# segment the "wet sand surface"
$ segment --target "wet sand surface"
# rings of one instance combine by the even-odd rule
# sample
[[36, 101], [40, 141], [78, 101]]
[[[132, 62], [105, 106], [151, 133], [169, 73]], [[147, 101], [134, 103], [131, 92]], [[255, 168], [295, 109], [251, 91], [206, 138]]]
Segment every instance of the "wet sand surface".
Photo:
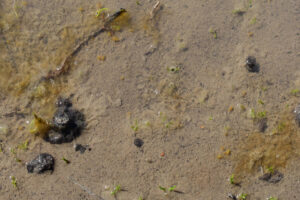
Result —
[[[132, 1], [110, 0], [101, 1], [57, 0], [8, 1], [1, 0], [0, 8], [0, 199], [36, 199], [161, 200], [165, 199], [184, 200], [228, 200], [228, 194], [247, 194], [247, 200], [264, 200], [272, 196], [281, 200], [300, 199], [300, 128], [295, 120], [294, 109], [300, 102], [299, 30], [300, 8], [299, 1], [251, 0], [198, 0], [180, 1], [162, 0], [156, 8], [157, 1], [147, 0]], [[29, 126], [35, 114], [48, 121], [52, 120], [56, 101], [59, 96], [70, 99], [74, 107], [85, 116], [86, 126], [79, 137], [68, 143], [51, 144], [43, 140], [40, 135], [30, 133]], [[113, 14], [122, 8], [128, 10], [110, 28], [88, 42], [72, 59], [65, 73], [53, 79], [44, 80], [50, 70], [55, 71], [69, 54], [92, 33], [103, 27], [106, 13]], [[40, 153], [50, 153], [55, 159], [54, 171], [41, 174], [28, 174], [25, 165]], [[283, 174], [283, 179], [276, 183], [270, 183], [258, 179], [263, 173], [277, 171]], [[245, 66], [248, 55], [255, 58], [260, 71], [250, 73]], [[89, 145], [84, 154], [74, 150], [74, 144]], [[118, 184], [122, 188], [114, 195], [110, 194]], [[175, 191], [167, 191], [171, 186], [176, 186]], [[144, 141], [137, 145], [136, 138]], [[102, 11], [96, 18], [97, 10]]]

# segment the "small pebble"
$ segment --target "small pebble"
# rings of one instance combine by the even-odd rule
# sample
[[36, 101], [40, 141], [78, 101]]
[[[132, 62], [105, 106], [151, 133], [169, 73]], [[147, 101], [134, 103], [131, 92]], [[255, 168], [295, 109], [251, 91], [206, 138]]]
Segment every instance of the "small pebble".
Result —
[[42, 153], [33, 159], [33, 160], [26, 164], [27, 169], [28, 173], [37, 173], [39, 174], [44, 172], [48, 170], [54, 171], [54, 160], [53, 156], [47, 153]]
[[134, 145], [140, 148], [140, 146], [141, 148], [144, 143], [143, 140], [142, 140], [138, 138], [137, 137], [134, 141]]
[[257, 62], [256, 63], [256, 58], [252, 56], [248, 56], [246, 60], [246, 69], [250, 72], [259, 72], [259, 66]]

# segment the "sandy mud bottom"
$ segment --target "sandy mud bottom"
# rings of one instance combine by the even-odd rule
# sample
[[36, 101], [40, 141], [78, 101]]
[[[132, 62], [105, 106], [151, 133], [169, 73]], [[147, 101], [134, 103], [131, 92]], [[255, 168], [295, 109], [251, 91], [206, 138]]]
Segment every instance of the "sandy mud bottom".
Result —
[[[300, 200], [300, 128], [296, 121], [294, 110], [300, 103], [300, 57], [299, 42], [300, 6], [298, 0], [192, 0], [186, 1], [156, 0], [105, 0], [101, 1], [57, 0], [1, 0], [0, 5], [0, 199], [82, 200], [86, 199], [105, 200], [222, 200], [227, 199], [268, 200]], [[58, 106], [54, 104], [59, 97], [68, 98], [72, 103], [73, 108], [84, 116], [84, 127], [79, 135], [63, 140], [62, 144], [52, 144], [44, 140], [50, 129], [62, 133], [65, 118], [53, 119]], [[39, 174], [27, 172], [27, 163], [42, 153], [52, 154], [54, 161], [54, 168]], [[107, 24], [107, 20], [122, 8], [127, 10]], [[57, 122], [48, 127], [36, 122], [50, 123]], [[62, 111], [61, 116], [70, 117]], [[95, 34], [102, 28], [101, 33]]]

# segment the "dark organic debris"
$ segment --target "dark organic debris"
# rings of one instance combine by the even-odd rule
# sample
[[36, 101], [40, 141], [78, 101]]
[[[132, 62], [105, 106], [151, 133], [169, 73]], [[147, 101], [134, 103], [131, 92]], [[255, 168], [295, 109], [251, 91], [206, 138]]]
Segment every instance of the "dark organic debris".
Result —
[[295, 111], [294, 109], [296, 123], [297, 123], [299, 127], [300, 125], [300, 105], [298, 105], [295, 109]]
[[259, 72], [260, 69], [258, 68], [260, 68], [258, 63], [256, 62], [256, 58], [252, 56], [248, 56], [246, 60], [246, 69], [250, 72]]
[[143, 140], [142, 140], [138, 138], [137, 137], [134, 141], [134, 145], [140, 148], [140, 146], [141, 148], [144, 143]]
[[273, 183], [278, 183], [284, 176], [283, 174], [276, 170], [274, 172], [266, 173], [258, 178], [260, 179], [258, 180], [268, 181], [266, 182]]
[[75, 138], [79, 136], [85, 124], [85, 120], [83, 114], [79, 112], [79, 111], [72, 108], [72, 106], [71, 102], [67, 99], [59, 98], [56, 104], [57, 106], [57, 110], [54, 115], [51, 129], [48, 133], [44, 138], [47, 141], [53, 144], [62, 144], [60, 143], [70, 142]]
[[82, 154], [86, 151], [87, 147], [80, 144], [75, 144], [74, 147], [75, 151], [78, 151]]
[[228, 197], [234, 200], [238, 200], [237, 199], [236, 195], [230, 193], [229, 192]]
[[39, 155], [38, 156], [28, 163], [26, 165], [28, 173], [37, 173], [39, 174], [44, 172], [48, 170], [54, 171], [54, 160], [53, 156], [47, 153], [43, 153]]
[[268, 126], [267, 125], [267, 119], [265, 118], [261, 119], [260, 118], [257, 122], [256, 120], [257, 127], [258, 125], [258, 130], [263, 133], [264, 131], [265, 133], [265, 129], [266, 130]]

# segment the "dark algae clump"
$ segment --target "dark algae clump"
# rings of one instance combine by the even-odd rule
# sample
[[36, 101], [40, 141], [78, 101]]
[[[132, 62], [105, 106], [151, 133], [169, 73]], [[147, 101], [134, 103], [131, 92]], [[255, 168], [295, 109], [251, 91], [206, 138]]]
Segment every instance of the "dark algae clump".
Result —
[[266, 173], [258, 178], [260, 179], [258, 180], [268, 181], [266, 182], [273, 183], [277, 183], [282, 179], [284, 175], [278, 171], [276, 170], [273, 172]]
[[33, 159], [33, 160], [26, 164], [27, 169], [28, 173], [37, 173], [39, 174], [44, 172], [48, 170], [54, 171], [54, 160], [53, 156], [47, 153], [42, 153]]
[[84, 127], [85, 121], [83, 114], [81, 113], [77, 110], [73, 108], [72, 109], [72, 104], [69, 99], [59, 98], [56, 104], [57, 108], [56, 112], [54, 114], [52, 124], [52, 128], [44, 138], [47, 142], [49, 142], [53, 144], [59, 144], [63, 143], [70, 142], [75, 138], [79, 136], [81, 132]]
[[246, 69], [250, 72], [259, 72], [260, 68], [258, 63], [256, 62], [256, 58], [252, 56], [248, 56], [246, 60]]
[[143, 140], [142, 140], [138, 138], [137, 137], [134, 141], [134, 145], [140, 148], [140, 146], [141, 148], [144, 143]]

